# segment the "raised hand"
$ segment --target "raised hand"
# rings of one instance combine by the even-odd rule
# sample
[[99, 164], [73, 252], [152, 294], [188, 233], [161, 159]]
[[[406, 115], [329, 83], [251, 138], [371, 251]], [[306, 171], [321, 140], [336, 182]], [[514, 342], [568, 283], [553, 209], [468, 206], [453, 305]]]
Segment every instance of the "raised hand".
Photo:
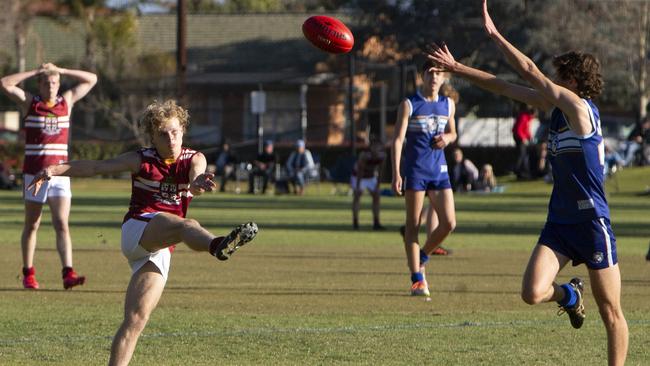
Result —
[[489, 14], [487, 6], [487, 0], [483, 0], [483, 8], [484, 26], [487, 33], [490, 36], [500, 35], [500, 34], [493, 22]]
[[197, 176], [194, 180], [190, 185], [190, 189], [195, 193], [202, 193], [206, 191], [211, 192], [216, 188], [216, 184], [213, 180], [214, 174], [209, 173], [205, 173]]
[[432, 60], [438, 66], [426, 71], [447, 72], [453, 72], [453, 69], [456, 63], [456, 61], [445, 43], [440, 46], [434, 43], [425, 46], [425, 52], [428, 58]]
[[50, 180], [51, 177], [47, 171], [47, 169], [44, 169], [35, 175], [33, 179], [27, 188], [27, 191], [32, 191], [32, 195], [35, 196], [38, 194], [42, 185], [45, 181]]

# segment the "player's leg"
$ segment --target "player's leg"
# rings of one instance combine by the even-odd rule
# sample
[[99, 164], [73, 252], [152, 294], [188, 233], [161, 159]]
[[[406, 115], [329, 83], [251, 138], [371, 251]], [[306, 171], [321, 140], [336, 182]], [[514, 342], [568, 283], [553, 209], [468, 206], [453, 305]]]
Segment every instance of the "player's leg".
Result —
[[353, 225], [353, 229], [357, 230], [359, 227], [359, 221], [360, 201], [363, 191], [362, 186], [357, 191], [357, 177], [352, 176], [350, 182], [351, 188], [353, 193], [352, 210]]
[[85, 282], [85, 276], [80, 276], [73, 270], [73, 259], [71, 238], [69, 228], [69, 219], [71, 200], [70, 196], [54, 196], [48, 198], [48, 202], [52, 217], [52, 221], [56, 236], [56, 243], [62, 267], [62, 273], [63, 285], [65, 289], [69, 289], [78, 285], [83, 285]]
[[63, 267], [72, 267], [72, 249], [71, 238], [68, 224], [71, 204], [71, 199], [68, 197], [50, 197], [48, 200], [48, 204], [50, 208], [52, 217], [52, 221], [56, 236], [56, 243], [61, 263]]
[[240, 247], [253, 239], [257, 233], [257, 226], [253, 223], [248, 223], [237, 226], [231, 233], [224, 237], [218, 237], [204, 229], [196, 220], [178, 217], [178, 216], [166, 213], [158, 213], [148, 223], [139, 241], [139, 245], [149, 252], [153, 252], [184, 241], [191, 249], [198, 251], [208, 251], [213, 255], [222, 260], [228, 259], [229, 255]]
[[166, 282], [159, 269], [151, 262], [147, 262], [131, 278], [126, 294], [124, 319], [112, 342], [109, 366], [128, 365], [133, 353], [139, 337], [147, 323], [161, 296]]
[[430, 203], [430, 210], [434, 210], [438, 220], [438, 225], [430, 233], [428, 232], [427, 240], [424, 247], [422, 249], [425, 254], [430, 255], [455, 228], [456, 224], [455, 211], [455, 206], [453, 196], [453, 191], [450, 189], [443, 189], [441, 190], [432, 190], [428, 191], [428, 195]]
[[25, 200], [25, 214], [23, 231], [21, 237], [21, 246], [23, 265], [23, 284], [24, 288], [37, 289], [40, 287], [36, 280], [35, 271], [33, 264], [34, 256], [36, 245], [36, 238], [38, 227], [39, 229], [42, 213], [42, 205], [41, 203]]
[[591, 288], [595, 299], [598, 306], [600, 315], [606, 328], [608, 341], [608, 363], [610, 366], [617, 365], [622, 365], [625, 363], [628, 346], [628, 326], [623, 314], [620, 301], [621, 289], [621, 278], [618, 264], [599, 270], [589, 269], [589, 273], [591, 284]]
[[380, 220], [380, 191], [373, 188], [376, 186], [376, 178], [369, 180], [372, 182], [373, 186], [367, 188], [372, 198], [372, 202], [373, 224], [373, 230], [385, 230], [385, 228], [381, 225]]
[[406, 213], [405, 234], [405, 238], [404, 242], [408, 265], [411, 276], [412, 287], [411, 288], [411, 294], [417, 296], [429, 296], [429, 291], [423, 274], [420, 270], [420, 249], [418, 236], [420, 223], [420, 216], [424, 200], [425, 191], [419, 191], [408, 189], [405, 193]]
[[554, 282], [556, 277], [559, 272], [568, 262], [569, 258], [553, 250], [549, 247], [539, 243], [533, 250], [523, 277], [521, 297], [527, 304], [534, 305], [544, 302], [557, 301], [561, 301], [565, 296], [565, 290]]

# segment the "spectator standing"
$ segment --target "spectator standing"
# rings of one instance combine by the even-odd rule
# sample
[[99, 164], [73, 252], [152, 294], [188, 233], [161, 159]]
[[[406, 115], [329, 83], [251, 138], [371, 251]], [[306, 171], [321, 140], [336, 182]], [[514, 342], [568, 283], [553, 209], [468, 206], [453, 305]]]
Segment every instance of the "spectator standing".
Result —
[[267, 139], [264, 143], [263, 152], [257, 156], [257, 157], [253, 162], [252, 170], [249, 175], [249, 189], [248, 193], [254, 194], [255, 190], [255, 177], [260, 176], [262, 177], [262, 193], [265, 195], [269, 180], [273, 180], [273, 175], [275, 171], [276, 157], [274, 151], [274, 146], [273, 141]]
[[304, 195], [304, 187], [306, 183], [306, 178], [310, 177], [313, 173], [315, 164], [311, 152], [307, 149], [306, 149], [304, 140], [300, 139], [295, 142], [295, 150], [290, 155], [286, 163], [286, 167], [290, 182], [296, 195]]
[[518, 155], [514, 171], [518, 179], [529, 179], [531, 176], [528, 148], [532, 138], [530, 127], [532, 121], [535, 117], [534, 109], [530, 106], [522, 103], [515, 119], [512, 132]]

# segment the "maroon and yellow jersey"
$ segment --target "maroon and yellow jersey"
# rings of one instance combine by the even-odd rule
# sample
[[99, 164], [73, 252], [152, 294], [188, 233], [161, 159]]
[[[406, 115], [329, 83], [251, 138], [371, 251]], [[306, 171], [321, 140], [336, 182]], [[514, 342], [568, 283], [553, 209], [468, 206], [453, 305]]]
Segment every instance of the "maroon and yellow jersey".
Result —
[[26, 140], [25, 145], [25, 157], [23, 167], [23, 172], [29, 174], [35, 174], [48, 166], [65, 162], [68, 160], [68, 134], [70, 122], [68, 106], [66, 100], [61, 96], [57, 96], [55, 105], [50, 106], [38, 96], [34, 96], [25, 118], [25, 123], [24, 127]]
[[156, 212], [165, 212], [185, 218], [192, 195], [189, 191], [190, 181], [191, 162], [193, 157], [197, 152], [183, 147], [177, 160], [170, 164], [166, 163], [158, 154], [155, 148], [144, 148], [137, 151], [141, 158], [140, 169], [132, 175], [132, 193], [129, 210], [124, 218], [124, 222], [131, 218], [148, 221], [140, 216], [145, 213]]
[[382, 165], [385, 159], [385, 154], [381, 153], [375, 156], [369, 151], [363, 151], [359, 157], [359, 161], [355, 165], [351, 175], [358, 177], [359, 175], [358, 168], [360, 165], [361, 161], [363, 161], [363, 170], [360, 175], [361, 178], [371, 178], [376, 176]]

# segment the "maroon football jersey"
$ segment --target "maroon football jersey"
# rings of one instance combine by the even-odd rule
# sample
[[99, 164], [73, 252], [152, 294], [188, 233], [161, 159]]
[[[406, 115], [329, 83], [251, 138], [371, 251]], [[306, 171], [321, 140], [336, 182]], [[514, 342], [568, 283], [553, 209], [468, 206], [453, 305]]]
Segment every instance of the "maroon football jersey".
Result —
[[132, 175], [132, 192], [129, 210], [125, 216], [124, 222], [131, 218], [147, 221], [139, 216], [144, 213], [155, 212], [165, 212], [185, 218], [192, 195], [189, 191], [191, 163], [196, 151], [183, 147], [177, 160], [169, 165], [158, 154], [155, 148], [144, 148], [137, 151], [141, 158], [140, 170]]
[[68, 159], [68, 134], [70, 122], [67, 101], [61, 96], [57, 96], [55, 104], [50, 107], [38, 96], [34, 96], [26, 116], [24, 126], [26, 139], [25, 146], [25, 157], [23, 167], [23, 172], [29, 174], [35, 174], [48, 166], [66, 162]]

